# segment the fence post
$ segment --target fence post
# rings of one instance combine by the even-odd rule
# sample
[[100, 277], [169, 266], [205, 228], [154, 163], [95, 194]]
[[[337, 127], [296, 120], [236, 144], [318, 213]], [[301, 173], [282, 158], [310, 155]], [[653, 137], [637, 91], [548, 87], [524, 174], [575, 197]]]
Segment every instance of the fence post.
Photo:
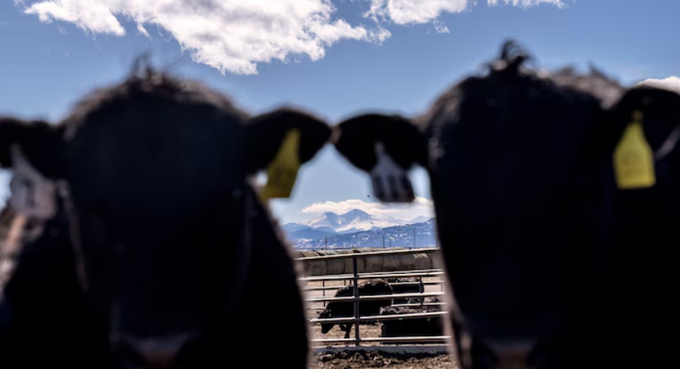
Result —
[[355, 329], [355, 346], [360, 346], [359, 319], [360, 316], [359, 301], [358, 274], [357, 257], [353, 256], [352, 260], [353, 264], [353, 273], [354, 307]]
[[[424, 289], [423, 278], [421, 277], [419, 277], [419, 291], [420, 293], [424, 293]], [[420, 304], [422, 308], [423, 307], [425, 300], [425, 299], [423, 296], [420, 300]]]

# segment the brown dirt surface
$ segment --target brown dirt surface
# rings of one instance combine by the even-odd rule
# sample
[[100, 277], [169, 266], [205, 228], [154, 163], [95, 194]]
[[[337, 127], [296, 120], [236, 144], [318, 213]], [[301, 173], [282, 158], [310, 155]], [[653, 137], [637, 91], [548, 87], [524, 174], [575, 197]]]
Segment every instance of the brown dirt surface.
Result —
[[346, 352], [326, 353], [317, 354], [315, 363], [312, 364], [309, 369], [342, 369], [365, 368], [379, 368], [408, 369], [458, 369], [455, 361], [451, 355], [445, 354], [411, 354], [407, 355], [403, 354], [392, 354], [376, 351], [362, 351]]

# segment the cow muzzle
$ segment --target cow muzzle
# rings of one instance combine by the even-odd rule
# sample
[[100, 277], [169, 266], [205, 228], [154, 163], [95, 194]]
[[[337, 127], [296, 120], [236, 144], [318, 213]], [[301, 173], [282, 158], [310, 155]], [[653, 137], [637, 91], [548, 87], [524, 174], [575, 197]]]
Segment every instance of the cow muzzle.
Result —
[[494, 363], [492, 366], [493, 369], [536, 369], [529, 362], [529, 358], [532, 351], [536, 344], [536, 341], [510, 342], [504, 342], [492, 341], [490, 342], [485, 342], [493, 353], [494, 357]]
[[176, 360], [178, 355], [187, 344], [198, 336], [198, 331], [189, 332], [163, 337], [153, 337], [143, 338], [128, 334], [120, 333], [112, 340], [112, 344], [116, 349], [119, 361], [123, 368], [169, 369], [178, 367]]

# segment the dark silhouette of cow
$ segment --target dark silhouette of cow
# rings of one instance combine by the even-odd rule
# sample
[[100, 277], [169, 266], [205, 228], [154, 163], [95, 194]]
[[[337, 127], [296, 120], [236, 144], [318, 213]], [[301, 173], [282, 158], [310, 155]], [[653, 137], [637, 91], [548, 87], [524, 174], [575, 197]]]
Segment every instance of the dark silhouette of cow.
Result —
[[[8, 204], [3, 210], [8, 226], [20, 221], [21, 233], [17, 239], [4, 235], [2, 250], [6, 264], [13, 264], [12, 270], [8, 272], [0, 302], [0, 345], [3, 349], [0, 356], [3, 368], [46, 367], [68, 362], [70, 368], [101, 368], [110, 366], [110, 356], [107, 351], [108, 345], [107, 328], [98, 322], [79, 284], [76, 268], [75, 253], [68, 231], [69, 224], [61, 199], [59, 203], [57, 212], [53, 218], [40, 222], [41, 231], [30, 236], [26, 234], [29, 226], [21, 214], [16, 214]], [[15, 247], [21, 249], [7, 254], [7, 249]]]
[[[13, 171], [13, 204], [18, 212], [40, 218], [46, 226], [40, 237], [23, 248], [14, 275], [7, 283], [0, 308], [3, 369], [28, 363], [27, 367], [45, 367], [59, 364], [43, 354], [51, 346], [72, 346], [71, 353], [93, 356], [83, 367], [213, 368], [232, 365], [235, 355], [252, 349], [263, 331], [278, 332], [277, 345], [264, 356], [262, 366], [273, 367], [284, 360], [289, 367], [307, 368], [308, 336], [303, 301], [297, 279], [298, 272], [283, 238], [252, 182], [255, 173], [270, 166], [287, 136], [299, 139], [288, 152], [304, 165], [328, 140], [332, 131], [325, 122], [304, 112], [286, 108], [253, 116], [238, 109], [223, 95], [200, 84], [175, 78], [149, 68], [138, 68], [122, 83], [93, 92], [76, 105], [70, 115], [56, 124], [7, 118], [0, 118], [0, 165]], [[281, 304], [279, 311], [286, 319], [262, 320], [268, 310], [257, 297], [265, 289]], [[78, 320], [86, 333], [74, 341], [66, 337]], [[22, 352], [15, 360], [5, 361], [6, 352]], [[292, 172], [280, 167], [277, 175], [289, 177]], [[57, 295], [64, 296], [61, 303], [46, 302]], [[63, 354], [63, 364], [73, 367]]]
[[[319, 313], [319, 318], [323, 319], [332, 318], [345, 318], [354, 316], [354, 301], [332, 301], [327, 304], [325, 309]], [[358, 290], [359, 296], [391, 295], [394, 291], [387, 282], [381, 279], [373, 279], [358, 283]], [[359, 316], [374, 316], [378, 315], [382, 307], [389, 306], [393, 303], [392, 299], [377, 299], [373, 300], [360, 300], [359, 305]], [[335, 297], [349, 297], [354, 296], [354, 290], [353, 286], [344, 286], [336, 291]], [[345, 332], [345, 338], [349, 338], [350, 333], [354, 323], [339, 323], [340, 328]], [[321, 332], [325, 335], [337, 324], [330, 322], [321, 322]], [[372, 320], [367, 321], [361, 321], [360, 324], [373, 325], [377, 323]]]
[[[413, 194], [406, 171], [416, 164], [428, 170], [435, 209], [438, 235], [447, 278], [449, 317], [446, 329], [455, 332], [455, 348], [465, 368], [486, 368], [495, 366], [508, 345], [523, 346], [526, 363], [538, 368], [598, 367], [606, 356], [597, 353], [601, 343], [594, 337], [603, 333], [604, 303], [600, 294], [606, 280], [601, 277], [608, 257], [612, 226], [610, 194], [604, 169], [612, 159], [613, 145], [621, 138], [610, 110], [627, 89], [594, 70], [589, 74], [578, 74], [569, 68], [550, 73], [531, 71], [524, 65], [529, 56], [512, 42], [506, 42], [499, 58], [490, 64], [488, 74], [465, 78], [441, 95], [424, 115], [410, 119], [396, 114], [367, 113], [351, 117], [337, 125], [336, 149], [352, 164], [370, 175], [376, 197], [383, 201], [411, 201]], [[472, 345], [462, 347], [466, 336]]]
[[[653, 159], [654, 185], [623, 189], [617, 185], [612, 159], [604, 162], [607, 193], [606, 200], [612, 205], [608, 210], [612, 237], [605, 252], [599, 256], [605, 266], [600, 273], [603, 282], [598, 294], [594, 295], [596, 311], [601, 318], [602, 328], [589, 332], [593, 339], [602, 342], [603, 367], [663, 367], [676, 360], [675, 340], [663, 338], [678, 329], [677, 316], [680, 304], [672, 292], [676, 281], [676, 248], [679, 243], [678, 226], [680, 218], [680, 149], [677, 144], [680, 134], [680, 93], [643, 85], [630, 88], [611, 109], [608, 121], [614, 133], [606, 143], [606, 151], [611, 153], [619, 142], [622, 132], [638, 119]], [[636, 317], [636, 322], [630, 325], [622, 321], [621, 316]]]
[[[444, 336], [443, 321], [442, 316], [429, 316], [431, 317], [406, 318], [395, 320], [391, 319], [381, 320], [381, 332], [380, 337], [404, 337], [408, 336], [413, 337], [440, 336]], [[380, 315], [395, 315], [437, 312], [442, 310], [437, 306], [426, 306], [418, 308], [399, 307], [394, 306], [380, 308]]]
[[[403, 277], [394, 277], [390, 278], [385, 278], [385, 281], [389, 283], [393, 290], [393, 294], [403, 294], [420, 293], [424, 292], [423, 287], [420, 283], [421, 282], [418, 278], [412, 277], [405, 278]], [[413, 298], [397, 298], [393, 299], [393, 304], [399, 304], [422, 303], [424, 300], [424, 298], [411, 297]], [[408, 284], [394, 284], [396, 283], [410, 283]]]

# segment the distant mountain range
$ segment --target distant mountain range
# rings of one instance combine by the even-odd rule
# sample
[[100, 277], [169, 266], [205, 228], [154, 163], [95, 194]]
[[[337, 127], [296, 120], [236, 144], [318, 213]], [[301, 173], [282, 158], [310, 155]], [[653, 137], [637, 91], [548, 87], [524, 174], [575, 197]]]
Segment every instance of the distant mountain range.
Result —
[[344, 247], [381, 247], [384, 239], [384, 246], [413, 246], [414, 230], [415, 228], [416, 247], [432, 247], [436, 245], [436, 241], [434, 219], [423, 216], [419, 216], [409, 222], [389, 217], [385, 218], [377, 218], [359, 209], [355, 209], [343, 214], [338, 214], [331, 212], [327, 212], [313, 219], [299, 223], [289, 223], [282, 226], [284, 232], [288, 240], [297, 248], [324, 248], [327, 242], [327, 248]]

